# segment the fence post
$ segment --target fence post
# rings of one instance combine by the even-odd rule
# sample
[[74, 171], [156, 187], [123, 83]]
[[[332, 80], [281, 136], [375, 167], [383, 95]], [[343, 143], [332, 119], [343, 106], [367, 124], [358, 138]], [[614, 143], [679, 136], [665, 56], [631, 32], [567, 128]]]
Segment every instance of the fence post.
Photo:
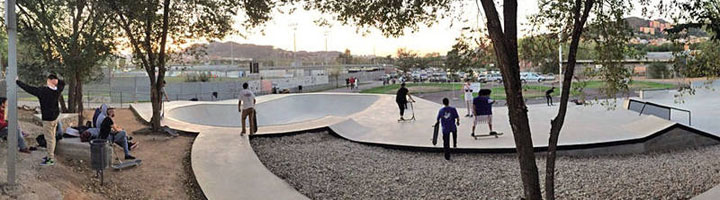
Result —
[[121, 91], [120, 94], [120, 108], [123, 108], [123, 96]]
[[137, 76], [134, 76], [134, 86], [133, 101], [137, 102], [137, 91], [138, 93], [137, 88]]

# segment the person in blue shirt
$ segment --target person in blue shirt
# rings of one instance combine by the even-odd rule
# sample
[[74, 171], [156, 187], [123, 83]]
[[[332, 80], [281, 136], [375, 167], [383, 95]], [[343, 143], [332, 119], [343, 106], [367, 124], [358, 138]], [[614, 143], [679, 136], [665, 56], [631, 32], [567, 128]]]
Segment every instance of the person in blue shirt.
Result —
[[449, 99], [444, 97], [443, 101], [444, 107], [440, 109], [437, 117], [437, 121], [441, 124], [442, 128], [443, 140], [444, 155], [446, 160], [450, 160], [450, 143], [449, 141], [451, 132], [453, 135], [454, 147], [457, 147], [457, 129], [456, 125], [459, 126], [460, 124], [459, 116], [456, 109], [453, 107], [449, 106]]
[[473, 98], [473, 114], [475, 117], [474, 122], [472, 128], [471, 136], [475, 136], [475, 130], [478, 123], [487, 123], [489, 128], [490, 133], [488, 134], [493, 135], [497, 133], [492, 130], [492, 105], [495, 101], [490, 98], [491, 90], [487, 89], [480, 89], [478, 97]]

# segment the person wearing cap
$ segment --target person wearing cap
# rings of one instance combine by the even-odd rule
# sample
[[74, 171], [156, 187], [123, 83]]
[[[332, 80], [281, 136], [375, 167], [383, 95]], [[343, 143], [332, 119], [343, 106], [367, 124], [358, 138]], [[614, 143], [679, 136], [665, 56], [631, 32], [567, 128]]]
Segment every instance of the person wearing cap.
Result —
[[19, 80], [15, 81], [17, 85], [26, 92], [38, 98], [40, 103], [42, 124], [44, 131], [44, 135], [47, 145], [47, 155], [42, 161], [41, 165], [46, 166], [51, 166], [55, 164], [55, 160], [54, 153], [56, 141], [56, 131], [58, 123], [58, 118], [60, 111], [58, 104], [58, 100], [64, 88], [65, 84], [64, 80], [59, 80], [55, 74], [49, 74], [47, 77], [45, 86], [37, 87], [28, 85]]

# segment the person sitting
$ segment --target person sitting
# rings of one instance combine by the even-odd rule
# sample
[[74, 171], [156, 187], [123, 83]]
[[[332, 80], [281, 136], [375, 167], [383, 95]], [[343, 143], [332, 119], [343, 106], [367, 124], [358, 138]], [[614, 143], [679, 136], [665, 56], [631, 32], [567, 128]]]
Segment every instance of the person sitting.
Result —
[[[7, 99], [4, 97], [0, 97], [0, 135], [3, 139], [7, 139], [8, 133], [8, 123], [5, 117], [5, 111], [7, 104], [6, 105]], [[35, 147], [27, 147], [27, 145], [24, 139], [24, 136], [28, 134], [23, 133], [18, 126], [17, 133], [17, 147], [18, 145], [19, 152], [26, 153], [31, 153], [31, 150], [35, 150]]]
[[115, 117], [115, 113], [113, 108], [108, 108], [106, 111], [107, 117], [106, 115], [101, 123], [100, 122], [99, 134], [97, 138], [104, 138], [117, 144], [123, 147], [124, 154], [126, 160], [132, 160], [136, 158], [130, 154], [130, 150], [131, 150], [137, 147], [137, 143], [128, 143], [127, 133], [121, 128], [115, 124], [113, 118]]

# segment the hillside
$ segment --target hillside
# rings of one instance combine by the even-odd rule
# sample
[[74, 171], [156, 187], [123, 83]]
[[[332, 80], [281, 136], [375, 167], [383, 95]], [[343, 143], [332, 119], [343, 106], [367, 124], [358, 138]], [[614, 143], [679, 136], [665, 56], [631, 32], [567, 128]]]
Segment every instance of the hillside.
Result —
[[206, 45], [206, 50], [208, 58], [214, 59], [217, 58], [247, 58], [264, 61], [273, 60], [282, 60], [291, 59], [295, 56], [300, 60], [308, 62], [321, 62], [326, 59], [333, 60], [339, 56], [342, 53], [337, 51], [327, 51], [329, 52], [321, 51], [317, 52], [299, 51], [295, 53], [268, 45], [241, 44], [233, 42], [213, 42]]

